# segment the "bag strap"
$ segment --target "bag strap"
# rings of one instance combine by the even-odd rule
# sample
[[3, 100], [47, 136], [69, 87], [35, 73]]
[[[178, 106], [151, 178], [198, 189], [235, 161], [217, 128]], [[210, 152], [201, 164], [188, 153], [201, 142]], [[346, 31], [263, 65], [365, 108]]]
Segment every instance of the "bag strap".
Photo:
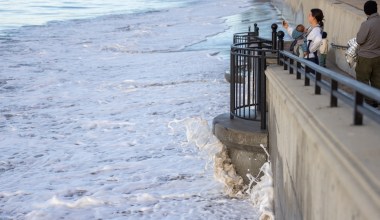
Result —
[[308, 30], [306, 34], [305, 35], [306, 38], [311, 32], [314, 28], [319, 27], [320, 29], [321, 34], [323, 32], [323, 28], [318, 24], [315, 26], [309, 26], [307, 30]]
[[305, 37], [304, 34], [300, 35], [299, 37], [295, 38], [295, 40], [299, 40]]

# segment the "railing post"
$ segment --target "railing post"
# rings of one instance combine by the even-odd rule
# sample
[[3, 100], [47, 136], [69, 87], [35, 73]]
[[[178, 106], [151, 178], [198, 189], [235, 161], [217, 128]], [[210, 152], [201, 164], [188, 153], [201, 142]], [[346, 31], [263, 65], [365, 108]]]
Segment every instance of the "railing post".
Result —
[[234, 48], [231, 48], [230, 55], [230, 119], [232, 119], [234, 118], [235, 100], [235, 77], [236, 79], [235, 72], [235, 59]]
[[272, 49], [275, 50], [277, 49], [277, 31], [278, 25], [274, 23], [271, 25], [272, 31]]
[[282, 64], [283, 64], [283, 70], [288, 70], [288, 63], [287, 63], [290, 58], [288, 57], [284, 57], [284, 59], [282, 60], [284, 60]]
[[254, 30], [255, 36], [259, 36], [259, 26], [258, 28], [257, 23], [255, 23], [254, 26]]
[[266, 130], [266, 82], [265, 69], [266, 65], [265, 61], [266, 61], [265, 53], [262, 53], [260, 57], [261, 69], [260, 69], [261, 81], [260, 80], [261, 88], [261, 96], [259, 104], [260, 105], [261, 121], [261, 128], [262, 130]]
[[315, 94], [320, 95], [321, 93], [321, 89], [320, 85], [318, 85], [321, 81], [322, 77], [321, 79], [321, 73], [319, 73], [318, 70], [315, 74]]
[[297, 65], [295, 66], [297, 66], [296, 75], [296, 79], [301, 79], [301, 73], [298, 71], [302, 68], [302, 64], [300, 62], [296, 61]]
[[[283, 39], [285, 35], [283, 31], [279, 31], [277, 34], [278, 38], [278, 51], [280, 51], [284, 50], [284, 39]], [[278, 52], [277, 59], [277, 63], [280, 65], [282, 65], [282, 61], [281, 59], [282, 55]]]
[[257, 106], [259, 111], [262, 112], [261, 106], [262, 94], [261, 95], [262, 89], [262, 76], [261, 72], [264, 68], [263, 65], [264, 65], [261, 59], [262, 59], [264, 52], [263, 53], [260, 49], [257, 53], [258, 57], [257, 67], [256, 78], [257, 76], [256, 82], [255, 84], [257, 85], [256, 89], [256, 93], [257, 101], [258, 105]]
[[333, 93], [338, 90], [338, 82], [336, 80], [332, 80], [331, 82], [330, 103], [330, 107], [337, 107], [337, 101], [338, 101], [337, 97], [335, 97]]
[[257, 37], [259, 33], [258, 34], [259, 28], [257, 27], [257, 23], [255, 23], [254, 26], [254, 30], [255, 31], [251, 32], [251, 26], [249, 26], [248, 33], [248, 43], [255, 40], [255, 37]]
[[293, 74], [294, 72], [294, 61], [295, 60], [291, 59], [289, 61], [289, 74]]
[[279, 31], [277, 34], [278, 38], [278, 50], [284, 50], [284, 37], [285, 35], [283, 31]]
[[358, 110], [358, 106], [363, 106], [364, 98], [364, 96], [360, 93], [356, 91], [355, 94], [354, 112], [354, 125], [362, 125], [363, 123], [363, 115]]
[[310, 79], [308, 75], [309, 74], [311, 73], [305, 72], [304, 85], [305, 86], [310, 86]]

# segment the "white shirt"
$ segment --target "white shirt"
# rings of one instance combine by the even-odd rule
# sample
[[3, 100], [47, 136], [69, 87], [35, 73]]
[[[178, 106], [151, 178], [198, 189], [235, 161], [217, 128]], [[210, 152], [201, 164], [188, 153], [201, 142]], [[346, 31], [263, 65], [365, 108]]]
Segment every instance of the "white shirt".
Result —
[[322, 40], [322, 32], [320, 27], [318, 26], [314, 28], [313, 28], [309, 34], [307, 36], [307, 41], [309, 45], [309, 41], [312, 41], [310, 42], [309, 51], [310, 51], [309, 58], [314, 58], [314, 52], [316, 52], [319, 48], [321, 44]]

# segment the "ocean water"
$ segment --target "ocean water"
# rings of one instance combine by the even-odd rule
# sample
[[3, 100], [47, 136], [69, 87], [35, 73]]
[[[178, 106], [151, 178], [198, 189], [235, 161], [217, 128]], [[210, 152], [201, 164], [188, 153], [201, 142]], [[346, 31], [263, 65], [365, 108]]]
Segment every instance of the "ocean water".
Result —
[[[258, 184], [261, 188], [253, 192], [249, 189], [243, 189], [239, 178], [228, 163], [223, 145], [213, 136], [210, 128], [212, 119], [220, 114], [228, 112], [229, 100], [229, 85], [224, 79], [224, 73], [229, 67], [228, 52], [232, 39], [231, 33], [244, 31], [256, 22], [263, 26], [280, 20], [278, 13], [267, 1], [229, 0], [177, 1], [115, 1], [83, 1], [22, 1], [12, 2], [0, 1], [1, 14], [7, 14], [7, 19], [1, 21], [0, 50], [0, 219], [257, 219], [264, 213], [269, 217], [272, 211], [259, 201], [269, 201], [271, 190], [269, 184]], [[271, 174], [267, 164], [263, 172]], [[265, 175], [267, 183], [271, 183], [270, 175]]]
[[141, 0], [137, 1], [129, 0], [114, 0], [110, 1], [92, 0], [75, 0], [71, 1], [63, 0], [20, 0], [14, 1], [4, 0], [0, 0], [0, 11], [2, 18], [0, 21], [0, 30], [15, 28], [25, 25], [41, 25], [47, 23], [45, 22], [73, 19], [94, 18], [92, 17], [101, 16], [109, 14], [124, 14], [139, 13], [164, 9], [174, 7], [179, 7], [190, 4], [197, 0]]

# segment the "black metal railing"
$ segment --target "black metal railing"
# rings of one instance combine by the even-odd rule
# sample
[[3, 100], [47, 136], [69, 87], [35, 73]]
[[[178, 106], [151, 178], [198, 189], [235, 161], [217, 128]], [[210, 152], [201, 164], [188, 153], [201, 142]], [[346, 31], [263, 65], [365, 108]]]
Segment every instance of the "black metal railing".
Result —
[[330, 44], [332, 48], [337, 49], [347, 50], [349, 47], [350, 46], [344, 45], [340, 45], [332, 43]]
[[[277, 48], [283, 48], [283, 39], [284, 33], [279, 35], [280, 40], [277, 41], [277, 25], [272, 25], [272, 29], [275, 34], [271, 35], [276, 39], [266, 39], [258, 37], [258, 29], [255, 23], [255, 32], [238, 33], [234, 35], [234, 43], [231, 47], [230, 80], [230, 114], [231, 118], [237, 117], [249, 120], [261, 121], [261, 128], [266, 130], [266, 84], [265, 69], [269, 60], [273, 60], [273, 62], [279, 61]], [[276, 42], [279, 42], [280, 47]]]
[[255, 38], [259, 36], [259, 29], [256, 23], [254, 25], [254, 30], [255, 31], [251, 32], [251, 27], [249, 27], [248, 32], [236, 33], [234, 34], [233, 39], [233, 45], [243, 43], [247, 43], [255, 40]]
[[[380, 111], [376, 108], [364, 102], [367, 98], [380, 104], [380, 90], [374, 88], [343, 75], [322, 67], [316, 64], [296, 56], [286, 51], [280, 51], [279, 55], [285, 70], [289, 70], [290, 75], [291, 74], [295, 73], [297, 79], [303, 78], [305, 86], [310, 86], [312, 81], [314, 84], [314, 93], [317, 95], [321, 94], [322, 88], [330, 94], [330, 107], [338, 107], [338, 100], [342, 101], [353, 108], [353, 125], [363, 125], [363, 116], [366, 116], [380, 124]], [[344, 90], [339, 88], [340, 84], [352, 90], [352, 94], [347, 92]]]
[[[380, 104], [380, 90], [371, 87], [358, 81], [330, 70], [298, 57], [289, 52], [284, 51], [284, 32], [281, 31], [277, 32], [277, 24], [272, 24], [272, 39], [264, 39], [259, 36], [259, 29], [256, 24], [253, 32], [238, 33], [234, 35], [233, 44], [231, 47], [230, 80], [230, 115], [231, 119], [236, 117], [248, 120], [261, 121], [261, 129], [266, 129], [266, 80], [265, 71], [268, 62], [275, 62], [277, 59], [277, 64], [284, 66], [284, 70], [289, 70], [290, 75], [295, 73], [297, 79], [303, 78], [305, 86], [310, 86], [314, 81], [315, 95], [321, 94], [322, 88], [330, 94], [330, 107], [338, 107], [338, 100], [342, 101], [353, 108], [353, 121], [354, 125], [363, 125], [363, 115], [379, 123], [380, 123], [380, 111], [370, 105], [366, 104], [365, 100], [370, 99]], [[353, 93], [350, 93], [340, 88], [342, 85], [349, 89]], [[346, 46], [336, 45], [332, 46], [345, 50]]]

